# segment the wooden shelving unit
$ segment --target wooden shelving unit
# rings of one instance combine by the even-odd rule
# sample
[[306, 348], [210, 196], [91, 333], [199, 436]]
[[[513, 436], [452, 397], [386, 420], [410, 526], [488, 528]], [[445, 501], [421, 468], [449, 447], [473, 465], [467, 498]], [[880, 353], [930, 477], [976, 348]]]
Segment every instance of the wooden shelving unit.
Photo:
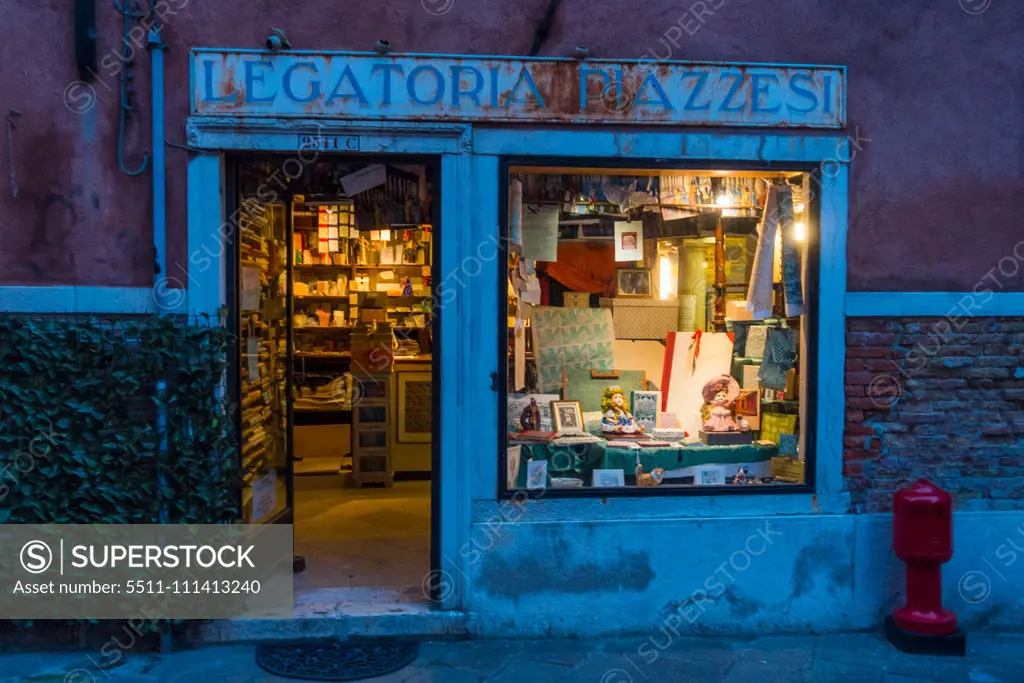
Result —
[[371, 398], [365, 397], [354, 407], [352, 415], [353, 467], [352, 473], [354, 482], [359, 485], [376, 484], [392, 485], [394, 476], [391, 458], [391, 373], [384, 373], [376, 375], [364, 375], [362, 381], [380, 382], [382, 396]]

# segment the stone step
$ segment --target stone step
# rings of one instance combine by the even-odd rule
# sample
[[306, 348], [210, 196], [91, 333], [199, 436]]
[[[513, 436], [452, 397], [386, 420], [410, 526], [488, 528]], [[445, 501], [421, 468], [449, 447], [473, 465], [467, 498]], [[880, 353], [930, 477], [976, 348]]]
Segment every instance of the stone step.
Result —
[[331, 637], [340, 639], [401, 636], [418, 639], [445, 639], [465, 637], [467, 633], [467, 615], [462, 612], [436, 609], [426, 601], [409, 599], [409, 592], [399, 589], [345, 588], [296, 591], [294, 615], [292, 619], [244, 619], [200, 621], [189, 623], [187, 638], [190, 644], [230, 643]]

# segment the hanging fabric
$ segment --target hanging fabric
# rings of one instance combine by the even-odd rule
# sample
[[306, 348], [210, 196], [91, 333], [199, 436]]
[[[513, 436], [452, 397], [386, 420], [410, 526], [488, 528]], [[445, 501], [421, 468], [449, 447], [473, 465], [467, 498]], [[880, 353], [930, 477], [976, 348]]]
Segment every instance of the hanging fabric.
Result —
[[794, 226], [793, 195], [792, 189], [788, 187], [780, 188], [778, 197], [779, 225], [782, 234], [781, 245], [781, 268], [786, 316], [790, 317], [802, 315], [803, 309], [800, 250], [796, 238], [796, 232]]
[[614, 258], [614, 244], [608, 243], [563, 241], [558, 244], [558, 261], [549, 262], [544, 265], [548, 275], [561, 283], [571, 291], [597, 293], [610, 297], [615, 291], [616, 268]]
[[772, 316], [773, 292], [773, 258], [779, 222], [779, 189], [774, 185], [769, 185], [761, 220], [758, 226], [758, 238], [748, 290], [746, 307], [756, 321]]
[[780, 391], [785, 389], [787, 372], [795, 366], [799, 341], [798, 331], [791, 328], [770, 328], [768, 334], [764, 355], [759, 372], [758, 379], [762, 387]]

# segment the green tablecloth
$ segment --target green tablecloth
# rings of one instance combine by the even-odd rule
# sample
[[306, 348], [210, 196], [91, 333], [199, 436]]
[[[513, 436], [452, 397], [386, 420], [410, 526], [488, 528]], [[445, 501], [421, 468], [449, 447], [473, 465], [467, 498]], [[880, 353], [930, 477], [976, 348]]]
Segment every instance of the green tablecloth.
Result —
[[707, 464], [726, 464], [760, 462], [778, 455], [778, 447], [754, 444], [726, 446], [708, 446], [701, 444], [656, 448], [608, 448], [604, 441], [570, 446], [556, 446], [548, 444], [522, 443], [520, 468], [516, 487], [523, 488], [526, 484], [527, 464], [528, 460], [547, 460], [549, 477], [583, 478], [585, 487], [591, 485], [593, 469], [622, 469], [627, 477], [635, 473], [637, 452], [646, 473], [658, 466], [667, 471]]

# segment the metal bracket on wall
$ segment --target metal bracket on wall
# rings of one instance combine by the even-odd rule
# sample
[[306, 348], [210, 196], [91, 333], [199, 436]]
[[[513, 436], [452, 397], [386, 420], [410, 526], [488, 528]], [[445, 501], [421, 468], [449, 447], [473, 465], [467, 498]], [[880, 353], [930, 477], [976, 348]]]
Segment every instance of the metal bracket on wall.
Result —
[[16, 127], [16, 118], [21, 115], [20, 111], [13, 108], [9, 108], [7, 116], [7, 136], [9, 164], [9, 174], [12, 197], [17, 198], [18, 194], [18, 187], [16, 179], [13, 144], [13, 132]]

